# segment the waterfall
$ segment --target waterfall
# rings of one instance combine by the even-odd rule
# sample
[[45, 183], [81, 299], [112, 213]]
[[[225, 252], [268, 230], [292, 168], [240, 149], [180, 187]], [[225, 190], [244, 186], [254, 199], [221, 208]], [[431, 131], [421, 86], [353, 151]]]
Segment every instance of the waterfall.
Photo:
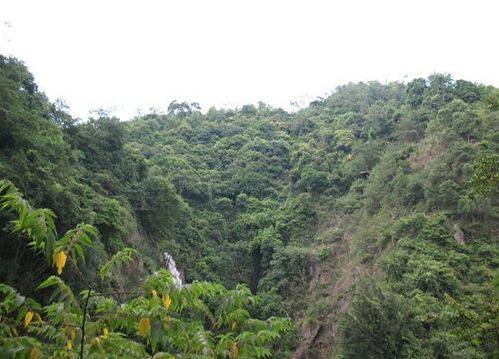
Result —
[[182, 279], [180, 275], [180, 273], [176, 266], [176, 264], [173, 258], [168, 252], [164, 252], [164, 254], [166, 265], [173, 278], [173, 281], [176, 287], [181, 287], [183, 284]]

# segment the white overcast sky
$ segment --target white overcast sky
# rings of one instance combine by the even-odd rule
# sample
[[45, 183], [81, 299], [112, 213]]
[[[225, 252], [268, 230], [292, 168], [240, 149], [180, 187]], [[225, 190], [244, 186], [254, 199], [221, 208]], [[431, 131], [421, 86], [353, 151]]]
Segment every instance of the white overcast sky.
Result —
[[376, 80], [382, 81], [403, 80], [438, 72], [451, 73], [454, 77], [499, 86], [499, 0], [444, 1], [408, 0], [389, 1], [381, 0], [302, 1], [252, 0], [165, 0], [161, 1], [61, 0], [0, 0], [0, 53], [15, 56], [24, 61], [35, 76], [40, 88], [53, 100], [63, 97], [70, 106], [73, 115], [86, 119], [90, 110], [100, 108], [114, 108], [114, 113], [126, 119], [134, 115], [139, 107], [145, 112], [152, 107], [164, 110], [172, 99], [200, 102], [205, 109], [211, 106], [238, 106], [259, 101], [288, 108], [291, 100], [305, 101], [332, 91], [336, 86], [349, 82]]

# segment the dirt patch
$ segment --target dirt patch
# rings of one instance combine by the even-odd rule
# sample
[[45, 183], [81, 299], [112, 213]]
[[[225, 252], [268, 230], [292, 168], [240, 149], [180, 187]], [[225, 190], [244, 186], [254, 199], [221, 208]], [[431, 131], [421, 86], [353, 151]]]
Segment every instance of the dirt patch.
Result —
[[432, 160], [445, 151], [446, 147], [444, 142], [442, 138], [436, 137], [429, 137], [422, 142], [414, 154], [409, 157], [412, 169], [416, 170], [420, 170], [425, 168]]

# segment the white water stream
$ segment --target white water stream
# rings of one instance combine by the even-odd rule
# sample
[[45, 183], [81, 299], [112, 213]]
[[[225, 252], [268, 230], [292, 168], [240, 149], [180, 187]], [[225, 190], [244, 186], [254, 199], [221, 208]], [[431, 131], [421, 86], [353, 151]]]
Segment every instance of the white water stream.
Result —
[[184, 284], [183, 283], [180, 273], [173, 258], [168, 252], [164, 252], [164, 254], [166, 265], [173, 278], [174, 283], [176, 287], [180, 287]]

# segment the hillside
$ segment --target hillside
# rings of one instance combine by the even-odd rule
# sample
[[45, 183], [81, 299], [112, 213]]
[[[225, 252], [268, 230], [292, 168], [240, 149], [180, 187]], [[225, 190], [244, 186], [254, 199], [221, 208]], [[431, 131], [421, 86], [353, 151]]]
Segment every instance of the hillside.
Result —
[[[95, 227], [91, 248], [85, 250], [86, 261], [76, 269], [68, 266], [61, 277], [76, 291], [88, 288], [82, 277], [102, 293], [125, 291], [164, 266], [164, 251], [172, 255], [186, 282], [209, 281], [217, 288], [208, 303], [213, 304], [224, 291], [218, 284], [236, 291], [245, 283], [253, 294], [255, 303], [248, 311], [253, 318], [292, 317], [295, 330], [276, 330], [282, 338], [265, 346], [272, 357], [319, 358], [402, 358], [490, 358], [499, 355], [498, 260], [498, 155], [499, 89], [437, 74], [405, 83], [359, 83], [340, 86], [330, 96], [292, 113], [260, 103], [235, 109], [210, 109], [203, 114], [196, 103], [172, 102], [164, 113], [151, 113], [124, 122], [103, 112], [87, 121], [77, 121], [67, 113], [63, 103], [51, 103], [38, 88], [33, 77], [19, 60], [0, 56], [0, 177], [13, 183], [34, 208], [49, 208], [56, 214], [56, 231], [61, 234], [83, 222]], [[0, 235], [0, 282], [45, 304], [52, 303], [48, 294], [35, 288], [55, 270], [20, 240], [32, 232], [15, 233], [8, 227], [13, 214], [0, 212], [3, 230]], [[102, 282], [95, 270], [107, 262], [115, 252], [131, 249], [141, 253]], [[8, 327], [0, 328], [0, 339], [4, 346], [15, 336]], [[256, 353], [225, 351], [220, 357], [258, 357]], [[18, 313], [3, 314], [0, 301], [0, 316], [12, 319]], [[118, 303], [130, 297], [110, 294]], [[164, 351], [174, 344], [161, 344]], [[180, 349], [171, 355], [183, 357]]]

